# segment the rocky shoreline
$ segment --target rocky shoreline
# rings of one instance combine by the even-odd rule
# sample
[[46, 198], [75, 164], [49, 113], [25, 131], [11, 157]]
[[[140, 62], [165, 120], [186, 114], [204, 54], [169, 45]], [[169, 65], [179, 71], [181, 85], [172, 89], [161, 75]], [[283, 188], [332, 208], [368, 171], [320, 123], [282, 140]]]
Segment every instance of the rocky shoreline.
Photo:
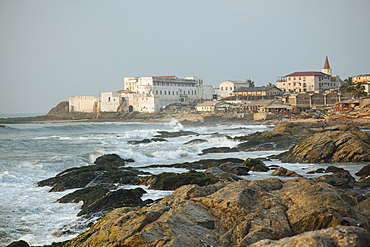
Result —
[[[51, 186], [50, 192], [67, 190], [73, 188], [77, 190], [59, 199], [57, 203], [77, 203], [83, 201], [79, 215], [88, 218], [97, 217], [101, 219], [94, 224], [87, 226], [91, 228], [72, 240], [61, 243], [54, 243], [50, 246], [212, 246], [298, 246], [347, 246], [370, 246], [370, 165], [365, 165], [355, 174], [360, 177], [358, 181], [346, 170], [332, 166], [312, 172], [319, 174], [311, 179], [281, 167], [267, 167], [262, 159], [200, 159], [199, 161], [168, 165], [158, 165], [154, 167], [168, 167], [185, 168], [189, 171], [185, 173], [164, 173], [156, 175], [142, 172], [140, 167], [131, 168], [129, 164], [135, 160], [125, 160], [114, 154], [100, 156], [93, 165], [65, 170], [52, 178], [39, 182], [37, 186]], [[324, 162], [328, 163], [352, 160], [366, 162], [370, 160], [368, 153], [370, 140], [370, 135], [354, 126], [330, 126], [314, 128], [297, 123], [281, 122], [271, 131], [259, 132], [244, 136], [233, 137], [239, 144], [235, 150], [215, 149], [211, 152], [229, 152], [231, 158], [233, 152], [249, 150], [282, 150], [291, 147], [288, 152], [271, 158], [285, 159], [289, 162]], [[141, 197], [146, 191], [141, 188], [131, 189], [120, 189], [119, 185], [146, 185], [148, 189], [165, 190], [174, 190], [172, 194], [158, 201], [148, 200], [143, 201]], [[271, 173], [271, 178], [250, 181], [241, 177], [248, 176], [248, 171], [255, 171]], [[160, 141], [177, 136], [197, 134], [180, 131], [176, 132], [160, 132], [154, 141]], [[67, 229], [62, 229], [58, 234], [73, 234]]]

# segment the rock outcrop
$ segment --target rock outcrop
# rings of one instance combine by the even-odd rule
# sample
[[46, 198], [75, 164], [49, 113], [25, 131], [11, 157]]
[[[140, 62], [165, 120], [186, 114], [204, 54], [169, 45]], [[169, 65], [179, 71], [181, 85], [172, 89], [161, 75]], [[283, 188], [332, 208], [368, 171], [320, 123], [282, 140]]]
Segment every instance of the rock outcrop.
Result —
[[[265, 239], [278, 240], [284, 243], [297, 243], [298, 239], [323, 243], [315, 246], [344, 246], [349, 241], [356, 243], [366, 243], [369, 233], [369, 217], [355, 210], [347, 201], [342, 190], [337, 190], [332, 186], [326, 183], [312, 181], [306, 178], [297, 178], [285, 181], [275, 178], [269, 178], [253, 181], [242, 180], [237, 182], [227, 183], [219, 183], [202, 187], [195, 185], [182, 186], [173, 193], [162, 200], [148, 207], [134, 208], [120, 208], [112, 211], [88, 230], [69, 242], [66, 246], [96, 247], [143, 246], [245, 246], [253, 244], [257, 246], [263, 246], [258, 241]], [[337, 227], [345, 219], [351, 225], [360, 224], [364, 229], [353, 227]], [[265, 240], [265, 244], [276, 244], [270, 246], [278, 246], [279, 242]], [[283, 239], [287, 237], [294, 237], [289, 239]], [[310, 233], [304, 232], [315, 231]]]
[[277, 241], [271, 240], [263, 240], [249, 246], [252, 247], [279, 247], [283, 246], [296, 247], [318, 247], [329, 246], [352, 247], [370, 247], [370, 237], [369, 232], [364, 229], [359, 227], [349, 226], [340, 226], [338, 227], [330, 228], [317, 231], [312, 231], [303, 233], [294, 237], [284, 238]]
[[370, 135], [366, 132], [361, 131], [356, 128], [344, 127], [309, 135], [295, 145], [285, 154], [281, 156], [281, 161], [291, 163], [299, 162], [300, 163], [323, 163], [346, 162], [353, 162], [370, 161]]
[[359, 178], [358, 182], [363, 183], [369, 185], [370, 185], [370, 164], [365, 166], [362, 169], [356, 173], [355, 174], [355, 175], [360, 177], [360, 180]]

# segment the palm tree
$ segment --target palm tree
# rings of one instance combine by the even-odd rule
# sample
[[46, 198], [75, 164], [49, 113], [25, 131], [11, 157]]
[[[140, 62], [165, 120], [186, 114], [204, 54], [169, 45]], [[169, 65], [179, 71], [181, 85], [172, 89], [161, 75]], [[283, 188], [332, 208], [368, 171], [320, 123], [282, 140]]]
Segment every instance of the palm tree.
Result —
[[349, 78], [345, 79], [343, 85], [339, 88], [341, 92], [346, 93], [352, 93], [354, 91], [355, 83], [353, 82], [353, 78], [351, 77], [347, 77]]
[[267, 87], [274, 87], [275, 85], [270, 82], [267, 84]]
[[249, 85], [249, 87], [255, 87], [255, 85], [254, 81], [253, 81], [250, 79], [246, 80], [246, 81]]
[[352, 95], [353, 97], [358, 99], [362, 97], [367, 96], [367, 93], [365, 91], [365, 87], [360, 83], [362, 82], [357, 82], [353, 88], [352, 93]]

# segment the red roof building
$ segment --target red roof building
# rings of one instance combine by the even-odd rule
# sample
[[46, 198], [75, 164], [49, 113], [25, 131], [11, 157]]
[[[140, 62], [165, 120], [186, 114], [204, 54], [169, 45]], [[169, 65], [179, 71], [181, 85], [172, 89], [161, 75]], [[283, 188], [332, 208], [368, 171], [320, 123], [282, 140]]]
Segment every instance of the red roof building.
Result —
[[305, 92], [307, 93], [311, 92], [313, 93], [338, 91], [341, 84], [340, 76], [333, 76], [332, 71], [330, 67], [328, 57], [326, 56], [323, 69], [322, 68], [321, 72], [315, 71], [309, 71], [295, 72], [287, 75], [283, 77], [278, 77], [276, 81], [276, 86], [285, 92], [294, 93], [301, 93]]

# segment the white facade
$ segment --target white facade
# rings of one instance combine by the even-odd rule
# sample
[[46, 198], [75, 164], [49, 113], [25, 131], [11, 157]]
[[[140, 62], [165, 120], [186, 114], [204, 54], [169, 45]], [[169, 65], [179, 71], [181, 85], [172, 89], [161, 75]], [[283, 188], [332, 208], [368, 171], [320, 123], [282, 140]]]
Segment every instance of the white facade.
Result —
[[285, 92], [295, 93], [304, 92], [316, 92], [316, 93], [332, 91], [339, 90], [341, 83], [339, 76], [333, 76], [319, 72], [296, 72], [283, 77], [278, 78], [276, 82], [276, 87], [277, 87]]
[[341, 81], [338, 75], [332, 75], [332, 70], [330, 67], [328, 57], [326, 56], [323, 67], [321, 72], [310, 71], [302, 72], [297, 72], [287, 75], [284, 77], [278, 77], [276, 81], [276, 86], [285, 92], [294, 93], [306, 92], [313, 93], [320, 93], [324, 92], [337, 91], [341, 85]]
[[97, 112], [98, 110], [98, 97], [94, 96], [75, 96], [69, 98], [69, 112]]
[[132, 91], [134, 93], [127, 95], [126, 101], [127, 100], [131, 111], [148, 112], [159, 112], [164, 106], [176, 103], [185, 102], [190, 102], [206, 98], [207, 99], [212, 99], [213, 91], [211, 95], [206, 95], [211, 93], [211, 89], [204, 90], [203, 83], [203, 79], [200, 77], [192, 77], [178, 78], [175, 76], [156, 76], [152, 77], [124, 77], [124, 89]]
[[219, 84], [219, 94], [221, 98], [233, 96], [235, 95], [234, 92], [237, 89], [241, 87], [249, 87], [249, 83], [244, 81], [225, 81]]
[[100, 111], [103, 112], [117, 112], [118, 109], [122, 102], [122, 97], [119, 96], [117, 92], [104, 92], [100, 94]]

